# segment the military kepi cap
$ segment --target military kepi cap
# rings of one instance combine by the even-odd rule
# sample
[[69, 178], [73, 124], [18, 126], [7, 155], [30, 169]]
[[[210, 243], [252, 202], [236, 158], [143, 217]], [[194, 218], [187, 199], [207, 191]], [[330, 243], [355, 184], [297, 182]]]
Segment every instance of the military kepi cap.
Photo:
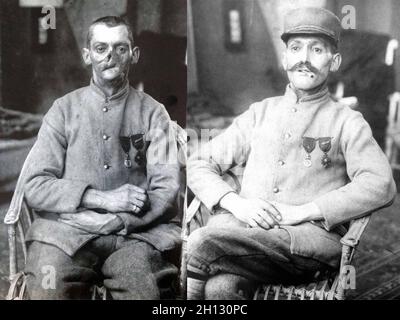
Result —
[[290, 36], [303, 34], [316, 35], [321, 35], [327, 38], [337, 45], [340, 37], [341, 25], [339, 18], [328, 10], [318, 7], [302, 7], [297, 9], [292, 10], [287, 13], [284, 19], [284, 31], [280, 38], [285, 42], [287, 42]]

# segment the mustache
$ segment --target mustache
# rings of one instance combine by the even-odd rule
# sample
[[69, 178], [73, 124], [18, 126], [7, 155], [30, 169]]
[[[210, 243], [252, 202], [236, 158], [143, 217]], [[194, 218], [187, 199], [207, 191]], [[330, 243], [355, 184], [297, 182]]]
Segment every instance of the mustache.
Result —
[[306, 68], [313, 73], [317, 73], [320, 71], [309, 62], [307, 61], [305, 62], [299, 62], [295, 64], [295, 65], [290, 68], [289, 67], [289, 71], [296, 71], [298, 69], [306, 67], [304, 68]]

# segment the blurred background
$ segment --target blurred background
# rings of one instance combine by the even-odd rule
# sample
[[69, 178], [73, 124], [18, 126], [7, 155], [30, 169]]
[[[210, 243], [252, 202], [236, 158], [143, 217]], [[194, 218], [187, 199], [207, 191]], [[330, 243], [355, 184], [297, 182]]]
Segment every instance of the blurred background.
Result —
[[[400, 87], [400, 83], [396, 83], [396, 75], [400, 75], [400, 59], [396, 59], [400, 52], [395, 50], [400, 33], [400, 23], [398, 19], [400, 12], [400, 2], [389, 0], [378, 1], [368, 0], [241, 0], [190, 0], [188, 27], [189, 33], [188, 61], [189, 65], [188, 80], [190, 125], [203, 127], [196, 119], [197, 110], [202, 110], [202, 104], [216, 105], [211, 110], [226, 116], [236, 115], [244, 111], [251, 103], [268, 97], [282, 94], [287, 83], [287, 79], [280, 62], [283, 43], [280, 38], [282, 31], [284, 13], [290, 9], [300, 6], [321, 6], [331, 10], [341, 19], [346, 17], [348, 12], [342, 13], [342, 9], [349, 5], [354, 7], [355, 30], [344, 30], [340, 47], [343, 57], [343, 63], [341, 69], [330, 81], [331, 92], [343, 97], [354, 97], [358, 99], [357, 107], [371, 125], [378, 143], [384, 148], [385, 133], [389, 103], [388, 96]], [[215, 124], [223, 126], [227, 123], [219, 119], [214, 119]], [[204, 114], [199, 117], [204, 121]]]
[[[91, 75], [91, 68], [85, 66], [81, 57], [81, 50], [85, 45], [87, 29], [94, 19], [108, 15], [115, 15], [123, 17], [132, 25], [136, 44], [141, 49], [140, 62], [131, 69], [129, 77], [130, 84], [138, 89], [143, 90], [165, 105], [172, 119], [184, 128], [186, 121], [186, 91], [187, 82], [186, 59], [187, 5], [185, 0], [0, 0], [0, 7], [0, 299], [4, 298], [8, 283], [8, 256], [7, 233], [3, 220], [24, 160], [34, 142], [43, 116], [57, 98], [80, 87], [88, 86]], [[41, 10], [46, 4], [55, 7], [56, 26], [54, 30], [45, 28], [43, 19], [50, 12]]]
[[[343, 61], [340, 71], [330, 78], [329, 86], [333, 97], [361, 112], [372, 128], [374, 137], [390, 159], [397, 182], [399, 181], [399, 171], [397, 146], [400, 138], [399, 114], [398, 110], [400, 85], [400, 52], [397, 48], [400, 37], [400, 1], [394, 0], [375, 1], [371, 0], [188, 0], [188, 110], [187, 127], [198, 131], [202, 129], [226, 128], [233, 118], [248, 108], [251, 103], [273, 96], [282, 95], [287, 84], [287, 77], [281, 66], [281, 55], [284, 45], [280, 38], [283, 27], [283, 16], [288, 10], [302, 6], [315, 6], [324, 7], [334, 12], [345, 24], [356, 28], [343, 31], [340, 45]], [[396, 198], [393, 206], [374, 215], [370, 224], [362, 239], [356, 259], [357, 273], [357, 289], [350, 293], [353, 299], [395, 299], [400, 297], [400, 201]], [[198, 144], [192, 144], [191, 151]]]

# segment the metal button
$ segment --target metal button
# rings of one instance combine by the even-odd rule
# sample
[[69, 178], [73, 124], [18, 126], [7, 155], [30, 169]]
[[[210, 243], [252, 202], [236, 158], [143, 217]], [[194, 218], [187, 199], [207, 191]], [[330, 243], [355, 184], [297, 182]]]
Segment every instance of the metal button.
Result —
[[277, 187], [276, 186], [273, 190], [274, 193], [278, 193], [279, 192], [279, 188]]
[[108, 108], [107, 107], [103, 107], [103, 112], [107, 112], [108, 110]]
[[290, 133], [286, 133], [285, 135], [285, 139], [290, 139], [291, 135]]
[[279, 160], [278, 163], [281, 167], [282, 166], [286, 163], [282, 160]]
[[106, 170], [110, 168], [111, 167], [107, 164], [104, 164], [104, 169], [106, 169]]
[[297, 112], [297, 108], [293, 107], [292, 110], [293, 113], [296, 113]]
[[103, 140], [108, 140], [109, 138], [109, 136], [105, 135], [103, 135]]

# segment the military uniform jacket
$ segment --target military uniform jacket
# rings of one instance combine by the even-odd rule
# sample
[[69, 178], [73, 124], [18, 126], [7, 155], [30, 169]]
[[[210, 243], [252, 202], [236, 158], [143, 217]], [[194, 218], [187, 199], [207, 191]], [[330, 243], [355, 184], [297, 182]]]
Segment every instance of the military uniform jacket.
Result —
[[[396, 189], [390, 166], [385, 156], [372, 136], [371, 129], [360, 113], [332, 100], [326, 88], [315, 94], [299, 100], [289, 84], [284, 96], [269, 98], [251, 105], [249, 109], [234, 120], [233, 124], [221, 134], [200, 148], [199, 152], [191, 156], [188, 162], [188, 185], [210, 210], [214, 209], [224, 195], [235, 190], [219, 177], [227, 170], [236, 165], [246, 163], [243, 175], [240, 195], [246, 198], [257, 198], [293, 205], [301, 205], [312, 201], [318, 206], [324, 218], [319, 224], [310, 222], [284, 227], [291, 235], [291, 253], [317, 259], [334, 266], [339, 262], [341, 249], [340, 242], [341, 235], [336, 232], [338, 226], [366, 214], [391, 202], [395, 195]], [[312, 152], [307, 152], [303, 146], [304, 137], [314, 139], [316, 145]], [[324, 153], [319, 145], [319, 141], [329, 141], [329, 152]], [[332, 162], [325, 167], [321, 162], [325, 155]]]
[[[127, 84], [120, 92], [107, 98], [92, 80], [91, 85], [72, 92], [57, 100], [45, 116], [37, 140], [27, 158], [22, 174], [24, 178], [24, 195], [28, 203], [38, 214], [27, 234], [26, 241], [36, 240], [55, 245], [71, 256], [88, 241], [102, 234], [112, 233], [113, 230], [93, 232], [74, 223], [74, 214], [82, 226], [84, 221], [95, 222], [97, 218], [112, 219], [112, 214], [90, 210], [81, 207], [82, 196], [88, 187], [100, 190], [116, 189], [127, 182], [147, 190], [150, 206], [144, 214], [139, 216], [128, 213], [117, 213], [123, 222], [123, 228], [117, 231], [119, 235], [141, 239], [148, 242], [160, 250], [172, 249], [180, 240], [180, 227], [170, 221], [176, 214], [175, 206], [179, 183], [179, 167], [176, 155], [177, 149], [176, 142], [169, 131], [170, 119], [164, 107], [146, 94], [135, 90]], [[120, 137], [134, 138], [128, 151], [132, 167], [127, 167], [124, 163], [128, 157], [120, 142]]]

